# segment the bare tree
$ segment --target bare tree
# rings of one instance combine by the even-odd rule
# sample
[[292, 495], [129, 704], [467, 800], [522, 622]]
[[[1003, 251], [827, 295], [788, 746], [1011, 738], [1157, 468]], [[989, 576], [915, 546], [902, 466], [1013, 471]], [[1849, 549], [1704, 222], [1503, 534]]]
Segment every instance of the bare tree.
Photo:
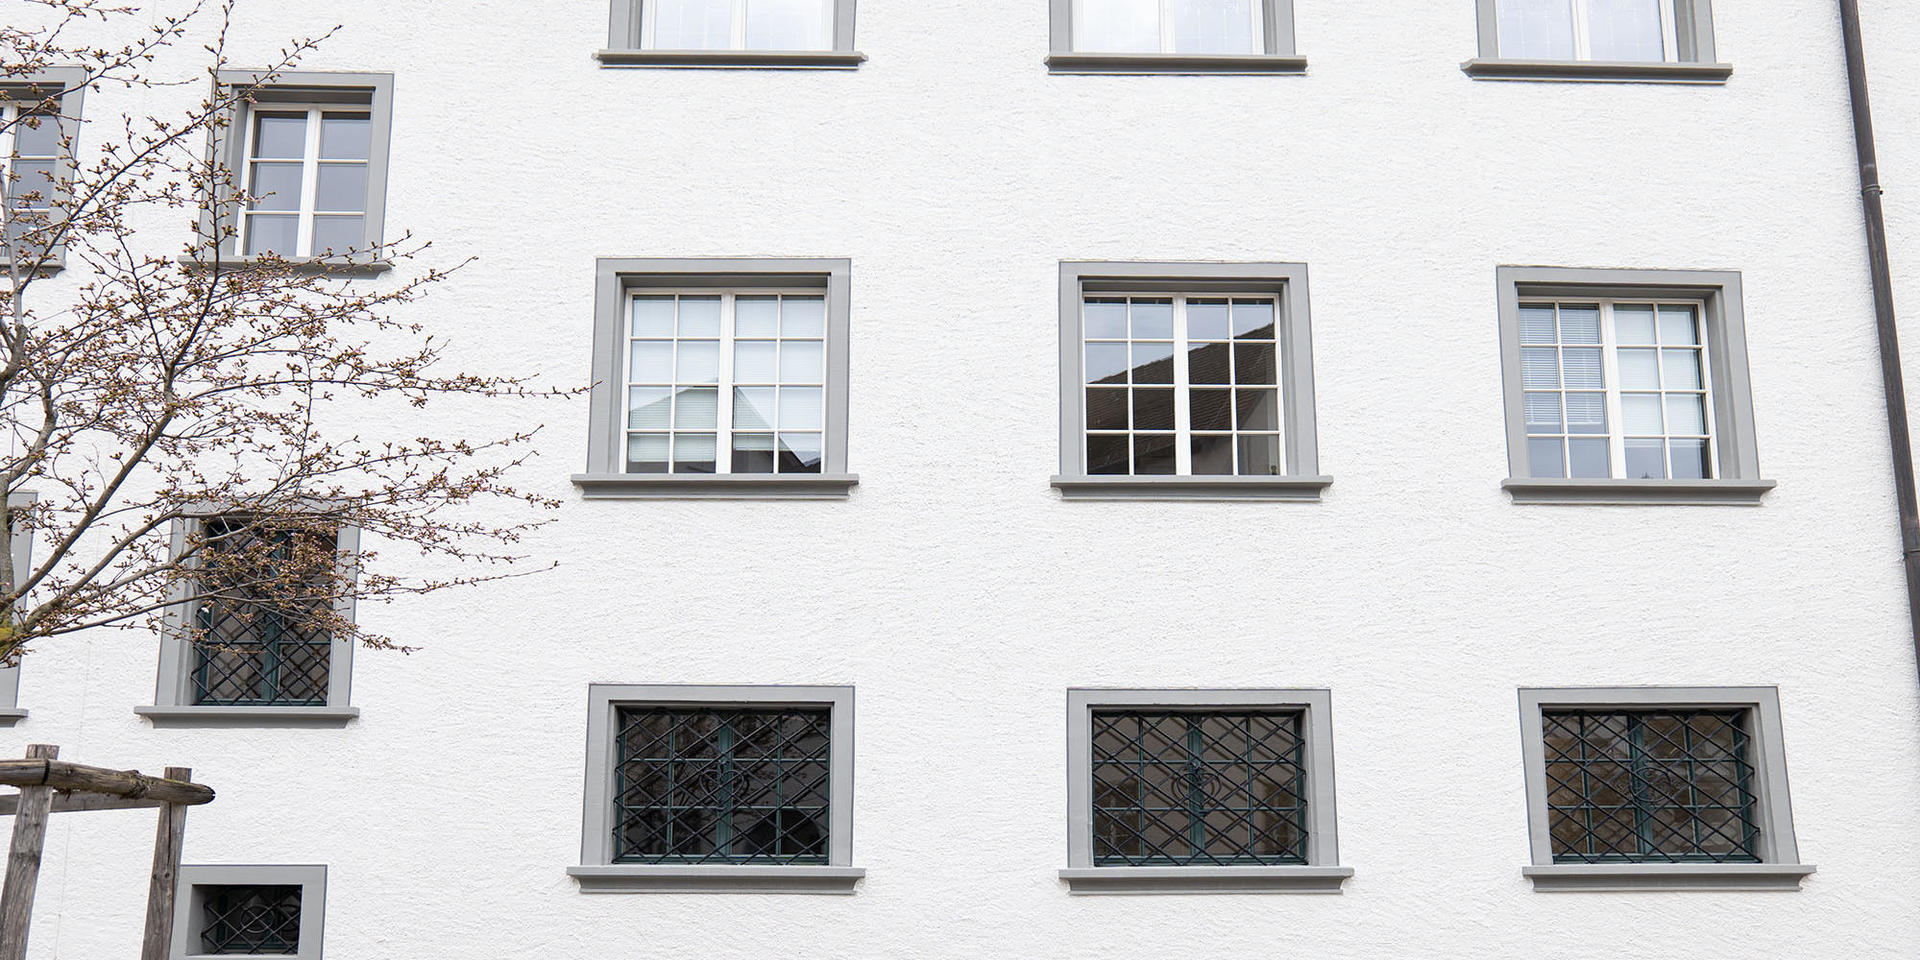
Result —
[[[235, 210], [259, 200], [208, 145], [253, 97], [327, 38], [295, 39], [247, 85], [221, 85], [234, 0], [183, 0], [178, 9], [144, 10], [99, 0], [0, 0], [0, 58], [0, 84], [29, 93], [0, 122], [0, 144], [14, 144], [0, 217], [6, 284], [0, 291], [0, 416], [8, 449], [0, 454], [0, 664], [49, 638], [101, 626], [143, 626], [189, 594], [297, 621], [305, 630], [379, 646], [401, 646], [340, 616], [341, 602], [432, 591], [518, 573], [514, 545], [554, 502], [510, 487], [507, 474], [527, 456], [532, 429], [494, 437], [382, 436], [358, 428], [358, 413], [426, 407], [430, 402], [549, 397], [522, 378], [445, 371], [444, 342], [398, 316], [448, 274], [418, 263], [427, 245], [408, 236], [374, 249], [330, 250], [314, 260], [231, 255]], [[63, 91], [27, 85], [54, 67], [82, 68], [90, 113], [105, 114], [116, 93], [174, 88], [205, 92], [197, 106], [173, 116], [132, 115], [99, 122], [62, 117]], [[336, 530], [354, 528], [396, 557], [336, 555]], [[351, 268], [372, 259], [412, 267], [369, 281]], [[11, 545], [18, 536], [34, 537], [33, 562], [15, 570]], [[32, 144], [53, 145], [72, 163], [33, 160]], [[201, 623], [196, 643], [226, 643], [221, 630]], [[185, 75], [166, 76], [164, 66], [184, 56], [197, 65]], [[118, 46], [80, 38], [108, 34], [137, 38]], [[179, 234], [133, 226], [178, 221]]]

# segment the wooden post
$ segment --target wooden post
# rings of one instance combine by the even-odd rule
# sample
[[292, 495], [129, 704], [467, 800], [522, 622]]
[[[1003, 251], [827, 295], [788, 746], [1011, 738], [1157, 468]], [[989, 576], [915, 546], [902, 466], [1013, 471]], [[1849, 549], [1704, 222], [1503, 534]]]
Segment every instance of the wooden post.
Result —
[[[43, 785], [21, 785], [18, 811], [14, 823], [4, 884], [0, 889], [0, 960], [24, 960], [28, 936], [30, 919], [52, 800], [53, 787]], [[27, 759], [50, 760], [58, 756], [58, 746], [36, 744], [28, 747]]]
[[[168, 960], [176, 906], [177, 876], [182, 854], [184, 824], [188, 806], [169, 802], [160, 808], [141, 955], [141, 960]], [[191, 768], [169, 767], [164, 770], [164, 779], [184, 782], [191, 781]]]

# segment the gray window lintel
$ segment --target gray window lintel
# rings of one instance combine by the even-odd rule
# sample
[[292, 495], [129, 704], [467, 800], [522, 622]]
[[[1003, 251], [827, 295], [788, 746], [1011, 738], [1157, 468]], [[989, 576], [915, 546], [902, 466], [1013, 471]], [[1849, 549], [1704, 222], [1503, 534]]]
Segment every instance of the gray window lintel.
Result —
[[[82, 126], [84, 98], [90, 76], [87, 67], [76, 65], [58, 65], [0, 79], [0, 100], [18, 103], [58, 99], [61, 134], [67, 144], [60, 155], [50, 198], [51, 205], [57, 208], [71, 200], [71, 185], [76, 169], [73, 147], [77, 145]], [[46, 262], [38, 272], [46, 276], [64, 270], [67, 245], [61, 244], [50, 250]], [[9, 262], [5, 250], [0, 250], [0, 265]]]
[[201, 954], [197, 948], [203, 923], [201, 887], [243, 885], [284, 885], [301, 887], [300, 936], [296, 954], [278, 954], [288, 960], [323, 960], [327, 867], [321, 864], [303, 865], [205, 865], [185, 864], [178, 868], [172, 941], [169, 953], [171, 960], [198, 960], [215, 955]]
[[[1264, 0], [1264, 57], [1276, 60], [1299, 60], [1304, 70], [1304, 59], [1295, 57], [1296, 45], [1293, 0]], [[1099, 56], [1097, 51], [1080, 52], [1073, 49], [1072, 0], [1049, 0], [1051, 55], [1056, 56], [1084, 53]], [[1140, 55], [1124, 54], [1120, 57], [1135, 57]], [[1155, 72], [1142, 70], [1125, 72]], [[1259, 71], [1264, 72], [1291, 72], [1287, 71]]]
[[[832, 51], [650, 51], [641, 49], [641, 0], [610, 0], [608, 47], [595, 55], [604, 66], [682, 66], [855, 67], [866, 58], [855, 51], [856, 0], [834, 0], [833, 47]], [[711, 62], [647, 62], [639, 58], [664, 54], [711, 58]], [[819, 59], [817, 63], [779, 62], [784, 54], [794, 59], [810, 56]]]
[[1731, 75], [1732, 66], [1718, 61], [1710, 0], [1676, 0], [1679, 58], [1678, 62], [1544, 61], [1501, 57], [1499, 49], [1497, 23], [1497, 0], [1476, 0], [1478, 56], [1463, 63], [1461, 68], [1471, 76], [1481, 79], [1642, 82], [1721, 83]]

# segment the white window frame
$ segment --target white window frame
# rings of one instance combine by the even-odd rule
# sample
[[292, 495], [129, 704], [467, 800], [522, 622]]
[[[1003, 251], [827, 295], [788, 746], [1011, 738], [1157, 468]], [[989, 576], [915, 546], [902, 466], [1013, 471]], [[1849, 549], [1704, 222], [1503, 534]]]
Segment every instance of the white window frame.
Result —
[[[1622, 400], [1623, 393], [1645, 394], [1644, 390], [1625, 391], [1620, 382], [1618, 356], [1619, 348], [1614, 309], [1618, 305], [1649, 305], [1656, 308], [1663, 306], [1688, 306], [1694, 310], [1695, 338], [1699, 356], [1705, 431], [1703, 436], [1710, 463], [1707, 481], [1721, 478], [1713, 381], [1710, 337], [1706, 329], [1707, 307], [1706, 301], [1671, 298], [1521, 298], [1520, 307], [1596, 304], [1600, 310], [1600, 343], [1608, 432], [1609, 478], [1627, 480], [1625, 455], [1627, 435]], [[1569, 436], [1590, 437], [1594, 435], [1568, 435], [1564, 397], [1567, 392], [1563, 352], [1570, 346], [1562, 339], [1556, 341], [1556, 359], [1559, 364], [1559, 387], [1553, 391], [1562, 397], [1560, 434], [1527, 435], [1562, 439], [1562, 477], [1571, 477], [1571, 453], [1566, 441]], [[1662, 432], [1663, 450], [1667, 468], [1665, 480], [1673, 479], [1671, 447], [1666, 440], [1696, 437]], [[1663, 431], [1665, 427], [1664, 355], [1656, 354], [1663, 385], [1655, 395], [1662, 397]], [[1545, 345], [1522, 343], [1522, 350]], [[1627, 349], [1639, 349], [1646, 345], [1635, 345]], [[1587, 345], [1571, 344], [1575, 349]], [[1659, 344], [1660, 352], [1668, 348]]]
[[[1178, 53], [1176, 46], [1177, 39], [1176, 0], [1159, 0], [1159, 53], [1170, 54]], [[1273, 0], [1250, 0], [1250, 34], [1254, 41], [1250, 55], [1268, 55], [1267, 6]], [[1086, 0], [1072, 0], [1071, 24], [1073, 36], [1071, 42], [1072, 50], [1079, 52], [1097, 53], [1116, 52], [1089, 50], [1080, 45], [1081, 26], [1089, 21], [1084, 10]], [[1672, 0], [1662, 0], [1664, 4]]]
[[[308, 258], [320, 255], [313, 247], [313, 227], [317, 214], [356, 214], [362, 218], [361, 234], [365, 234], [371, 195], [362, 195], [360, 211], [330, 211], [317, 209], [317, 182], [322, 160], [319, 154], [323, 113], [364, 114], [370, 126], [374, 122], [371, 108], [345, 104], [273, 103], [256, 106], [247, 112], [241, 168], [239, 172], [244, 190], [252, 190], [254, 164], [262, 159], [255, 156], [259, 120], [262, 115], [304, 113], [306, 117], [306, 139], [302, 157], [301, 192], [295, 212], [298, 218], [295, 251], [274, 251], [285, 258]], [[285, 216], [288, 210], [242, 210], [238, 212], [236, 250], [246, 254], [250, 240], [252, 218], [258, 215]], [[370, 156], [359, 160], [325, 160], [326, 164], [343, 166], [356, 163], [366, 170], [365, 183], [371, 184], [373, 163]], [[288, 163], [292, 158], [264, 158], [266, 163]], [[344, 255], [349, 251], [335, 250], [334, 256]], [[371, 135], [368, 153], [372, 153]]]
[[[1577, 61], [1592, 61], [1591, 46], [1591, 24], [1589, 0], [1564, 0], [1571, 8], [1573, 43], [1573, 59]], [[1661, 19], [1663, 62], [1668, 63], [1680, 62], [1680, 54], [1675, 0], [1658, 0]], [[1507, 56], [1502, 45], [1500, 56]]]
[[[814, 0], [826, 15], [824, 45], [793, 48], [750, 48], [746, 46], [748, 8], [750, 0], [730, 0], [730, 22], [729, 45], [722, 49], [731, 51], [770, 50], [830, 51], [834, 49], [838, 29], [836, 0]], [[642, 50], [652, 51], [661, 49], [656, 42], [656, 20], [659, 4], [650, 0], [641, 0], [640, 46]]]
[[[0, 186], [5, 194], [38, 192], [41, 196], [40, 202], [28, 208], [38, 214], [51, 210], [59, 198], [62, 157], [57, 153], [52, 156], [36, 156], [23, 159], [49, 160], [53, 162], [56, 175], [54, 182], [44, 184], [27, 181], [16, 183], [12, 181], [18, 125], [13, 122], [24, 112], [34, 112], [27, 108], [40, 106], [39, 102], [25, 102], [0, 96]], [[52, 123], [58, 125], [62, 119], [57, 111], [53, 113], [40, 112], [41, 124]]]

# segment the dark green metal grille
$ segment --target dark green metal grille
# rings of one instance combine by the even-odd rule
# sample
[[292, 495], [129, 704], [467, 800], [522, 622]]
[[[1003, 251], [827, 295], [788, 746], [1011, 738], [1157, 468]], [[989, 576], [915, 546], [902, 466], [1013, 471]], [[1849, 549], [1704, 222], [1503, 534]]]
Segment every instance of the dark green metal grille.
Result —
[[636, 707], [619, 710], [613, 860], [624, 863], [826, 864], [828, 860], [828, 820], [830, 785], [830, 710], [794, 708], [756, 709], [664, 707]]
[[1757, 862], [1759, 839], [1748, 710], [1681, 710], [1677, 711], [1550, 711], [1543, 713], [1549, 824], [1553, 860], [1557, 863], [1654, 862]]
[[1094, 710], [1092, 717], [1093, 864], [1097, 865], [1203, 865], [1298, 864], [1307, 863], [1307, 788], [1299, 712]]
[[299, 946], [301, 911], [301, 887], [297, 885], [227, 885], [202, 888], [202, 920], [199, 953], [211, 955], [252, 955], [295, 954]]
[[[265, 546], [269, 560], [287, 561], [293, 550], [293, 536], [317, 536], [310, 532], [279, 531], [268, 533], [242, 520], [212, 520], [206, 526], [207, 576], [215, 580], [195, 609], [197, 631], [192, 674], [193, 703], [205, 705], [326, 705], [328, 696], [331, 638], [304, 606], [326, 603], [331, 585], [317, 582], [311, 592], [276, 585], [281, 597], [267, 598], [241, 584], [218, 582], [221, 552], [244, 556]], [[318, 599], [285, 599], [287, 593], [313, 593]]]

